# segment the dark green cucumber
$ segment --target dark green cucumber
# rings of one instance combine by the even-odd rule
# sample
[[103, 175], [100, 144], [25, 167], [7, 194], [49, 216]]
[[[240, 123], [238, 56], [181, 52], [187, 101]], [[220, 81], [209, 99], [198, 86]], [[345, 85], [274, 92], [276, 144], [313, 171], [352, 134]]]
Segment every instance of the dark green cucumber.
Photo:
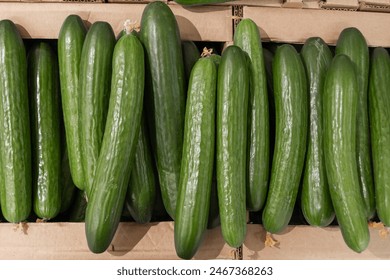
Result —
[[0, 23], [0, 183], [1, 207], [4, 218], [9, 222], [17, 223], [25, 220], [30, 215], [32, 204], [31, 151], [29, 109], [28, 89], [27, 84], [27, 64], [25, 47], [17, 28], [13, 22], [9, 20], [1, 20]]
[[333, 59], [326, 76], [323, 99], [324, 145], [324, 150], [326, 170], [331, 197], [335, 211], [337, 220], [341, 230], [342, 235], [348, 247], [357, 252], [363, 251], [368, 245], [370, 236], [369, 233], [365, 207], [360, 189], [357, 163], [356, 160], [356, 133], [358, 105], [358, 82], [357, 77], [353, 63], [348, 56], [341, 54], [337, 54]]
[[195, 64], [191, 72], [188, 89], [185, 118], [184, 139], [179, 188], [174, 227], [174, 236], [176, 253], [180, 258], [187, 259], [191, 259], [197, 251], [203, 239], [207, 226], [210, 202], [210, 196], [212, 180], [214, 159], [215, 133], [215, 115], [216, 93], [217, 68], [214, 62], [209, 58], [201, 58]]
[[85, 220], [85, 216], [87, 205], [87, 203], [85, 191], [79, 190], [81, 189], [76, 189], [76, 194], [75, 192], [74, 198], [70, 207], [69, 214], [69, 222], [84, 222]]
[[168, 5], [160, 1], [156, 1], [148, 4], [145, 8], [142, 15], [140, 37], [145, 49], [147, 76], [146, 89], [146, 99], [147, 105], [145, 106], [148, 118], [152, 146], [155, 152], [155, 157], [157, 164], [157, 168], [163, 201], [168, 214], [174, 219], [179, 181], [183, 139], [186, 89], [185, 86], [185, 77], [180, 35], [176, 19]]
[[182, 50], [183, 54], [184, 68], [186, 79], [188, 81], [190, 77], [190, 75], [192, 68], [197, 61], [200, 57], [200, 53], [197, 47], [193, 41], [183, 41], [181, 42]]
[[284, 230], [288, 224], [292, 215], [298, 192], [302, 171], [303, 171], [307, 139], [308, 113], [308, 99], [306, 75], [302, 60], [294, 47], [288, 44], [285, 44], [277, 48], [273, 62], [273, 71], [275, 114], [276, 121], [275, 132], [275, 144], [270, 179], [269, 191], [264, 209], [262, 218], [264, 228], [271, 233], [278, 233]]
[[263, 206], [265, 202], [267, 194], [269, 174], [269, 148], [270, 144], [269, 133], [269, 114], [266, 72], [264, 62], [262, 43], [257, 25], [250, 19], [242, 19], [236, 28], [234, 36], [234, 44], [238, 46], [249, 55], [250, 61], [250, 85], [248, 127], [247, 175], [246, 207], [250, 211], [259, 211]]
[[390, 226], [390, 141], [390, 96], [389, 92], [390, 86], [390, 58], [386, 49], [378, 47], [373, 50], [371, 58], [371, 68], [369, 82], [369, 110], [371, 134], [371, 141], [374, 179], [375, 184], [376, 202], [376, 209], [378, 217], [386, 226]]
[[365, 39], [362, 33], [356, 28], [353, 27], [345, 29], [341, 32], [337, 41], [336, 50], [336, 54], [344, 54], [349, 56], [356, 69], [358, 84], [358, 105], [356, 137], [357, 159], [360, 184], [366, 208], [367, 216], [368, 219], [373, 218], [375, 214], [375, 194], [372, 170], [371, 150], [368, 109], [368, 88], [369, 66], [369, 50]]
[[231, 45], [222, 53], [221, 62], [218, 69], [217, 90], [216, 145], [217, 153], [216, 173], [217, 179], [217, 186], [222, 234], [225, 241], [230, 247], [238, 247], [242, 245], [246, 235], [246, 166], [247, 158], [246, 154], [247, 148], [247, 126], [250, 73], [248, 67], [246, 55], [238, 46]]
[[102, 145], [98, 159], [95, 176], [93, 180], [93, 191], [89, 194], [85, 218], [85, 228], [88, 246], [93, 253], [102, 253], [107, 249], [114, 236], [119, 223], [124, 204], [131, 171], [133, 165], [135, 152], [141, 121], [144, 91], [144, 53], [142, 45], [135, 35], [127, 34], [122, 36], [115, 46], [112, 63], [113, 67], [110, 98], [106, 124]]
[[115, 43], [115, 36], [111, 26], [106, 22], [99, 21], [92, 24], [85, 38], [81, 55], [79, 73], [79, 120], [78, 118], [81, 159], [81, 163], [85, 180], [85, 190], [88, 198], [91, 192], [98, 158], [104, 132], [110, 89], [112, 65], [112, 55]]
[[151, 219], [155, 202], [157, 183], [156, 185], [157, 178], [154, 164], [154, 159], [151, 150], [147, 124], [144, 115], [143, 116], [141, 122], [141, 126], [138, 139], [133, 166], [131, 171], [130, 180], [127, 191], [125, 205], [128, 210], [135, 221], [139, 223], [148, 223]]
[[58, 70], [57, 56], [49, 44], [45, 42], [41, 41], [33, 44], [28, 54], [28, 80], [30, 103], [31, 129], [32, 158], [33, 200], [33, 209], [35, 214], [40, 218], [46, 220], [52, 219], [59, 213], [61, 206], [61, 197], [62, 191], [60, 181], [61, 159], [60, 126], [60, 114]]
[[60, 213], [66, 212], [70, 207], [74, 198], [74, 195], [77, 188], [76, 187], [72, 179], [68, 154], [68, 150], [65, 143], [65, 148], [63, 149], [62, 156], [61, 167], [60, 182], [62, 191], [61, 198], [61, 206]]
[[305, 67], [309, 92], [309, 123], [308, 142], [303, 177], [301, 197], [301, 209], [306, 220], [310, 225], [322, 227], [330, 224], [334, 218], [334, 212], [332, 202], [330, 196], [328, 183], [326, 175], [323, 146], [323, 126], [322, 121], [323, 117], [322, 102], [324, 87], [324, 83], [328, 67], [332, 61], [333, 55], [330, 49], [322, 39], [318, 37], [312, 37], [307, 39], [301, 51], [301, 56]]
[[81, 154], [78, 119], [79, 117], [79, 105], [80, 95], [78, 89], [79, 71], [79, 67], [82, 49], [87, 30], [81, 18], [77, 15], [69, 15], [62, 24], [58, 39], [58, 59], [61, 91], [62, 107], [65, 130], [65, 136], [68, 148], [70, 170], [74, 183], [79, 189], [84, 190], [85, 186], [81, 161]]

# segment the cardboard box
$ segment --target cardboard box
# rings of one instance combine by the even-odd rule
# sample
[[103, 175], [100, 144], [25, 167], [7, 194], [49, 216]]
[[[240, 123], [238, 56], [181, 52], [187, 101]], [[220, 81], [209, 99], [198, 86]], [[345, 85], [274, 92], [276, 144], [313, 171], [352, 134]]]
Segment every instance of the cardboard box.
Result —
[[347, 27], [356, 27], [362, 32], [366, 39], [369, 46], [373, 47], [377, 46], [390, 47], [390, 37], [382, 34], [388, 34], [388, 28], [390, 25], [390, 16], [384, 13], [366, 12], [359, 12], [332, 10], [302, 9], [290, 9], [286, 8], [280, 9], [264, 7], [244, 7], [244, 18], [250, 18], [255, 21], [260, 29], [261, 36], [264, 41], [303, 44], [308, 37], [315, 36], [319, 36], [330, 45], [335, 45], [339, 35], [342, 30]]
[[359, 10], [362, 11], [385, 12], [390, 13], [390, 0], [364, 0], [359, 2], [360, 4]]
[[321, 1], [321, 7], [325, 9], [340, 10], [345, 10], [356, 11], [359, 7], [359, 1], [357, 0], [328, 0], [324, 1]]
[[[140, 21], [143, 10], [146, 4], [141, 4], [97, 3], [93, 4], [87, 3], [0, 3], [0, 19], [11, 19], [17, 24], [23, 38], [35, 38], [50, 39], [57, 38], [62, 24], [66, 17], [70, 14], [77, 14], [88, 23], [92, 23], [98, 20], [104, 20], [111, 24], [116, 34], [122, 30], [124, 21], [128, 19]], [[201, 6], [185, 8], [179, 5], [170, 5], [171, 8], [177, 19], [181, 35], [183, 40], [224, 42], [231, 41], [233, 37], [232, 20], [232, 8], [227, 6]]]
[[[0, 223], [0, 259], [23, 259], [66, 260], [72, 259], [105, 260], [136, 259], [144, 260], [159, 259], [178, 260], [174, 246], [174, 227], [173, 222], [162, 222], [143, 225], [132, 223], [121, 223], [109, 249], [101, 254], [94, 254], [89, 251], [86, 241], [84, 223], [32, 223], [20, 225]], [[241, 251], [228, 247], [222, 237], [220, 227], [207, 231], [204, 240], [193, 259], [239, 259], [241, 254], [242, 259], [247, 260], [262, 259], [266, 260], [335, 259], [390, 259], [390, 237], [385, 234], [380, 235], [380, 229], [370, 228], [371, 240], [369, 246], [365, 251], [359, 254], [354, 252], [345, 245], [338, 227], [316, 228], [308, 226], [289, 226], [283, 233], [271, 236], [277, 243], [272, 247], [265, 245], [266, 233], [261, 225], [247, 224], [247, 236]]]

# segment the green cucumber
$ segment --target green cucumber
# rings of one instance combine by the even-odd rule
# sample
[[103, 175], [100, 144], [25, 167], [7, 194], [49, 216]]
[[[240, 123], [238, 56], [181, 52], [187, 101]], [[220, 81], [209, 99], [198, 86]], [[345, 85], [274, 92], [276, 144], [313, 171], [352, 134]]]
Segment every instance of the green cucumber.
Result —
[[84, 222], [85, 220], [85, 215], [87, 204], [86, 196], [85, 191], [79, 190], [81, 189], [76, 189], [76, 193], [69, 210], [69, 222]]
[[15, 24], [9, 20], [1, 20], [0, 23], [0, 185], [1, 207], [4, 218], [9, 222], [16, 223], [26, 220], [31, 211], [32, 205], [31, 143], [30, 136], [29, 103], [27, 81], [27, 63], [25, 47], [22, 39]]
[[79, 116], [79, 104], [80, 97], [78, 89], [79, 71], [79, 67], [82, 49], [87, 30], [81, 18], [77, 15], [69, 15], [62, 24], [59, 34], [58, 41], [58, 60], [60, 80], [63, 115], [65, 130], [65, 135], [69, 157], [70, 170], [74, 183], [79, 189], [84, 190], [85, 188], [84, 176], [81, 161], [81, 155], [78, 120]]
[[390, 226], [390, 141], [390, 97], [389, 93], [390, 85], [390, 58], [386, 49], [378, 47], [373, 50], [371, 58], [371, 68], [369, 80], [369, 110], [371, 134], [371, 141], [373, 165], [373, 170], [375, 186], [376, 200], [376, 209], [379, 220], [387, 226]]
[[183, 139], [186, 90], [185, 83], [186, 85], [180, 35], [176, 19], [170, 8], [166, 3], [159, 1], [148, 3], [142, 14], [141, 23], [140, 38], [145, 50], [147, 79], [146, 84], [146, 98], [147, 106], [145, 106], [149, 126], [152, 146], [154, 150], [162, 196], [165, 207], [169, 215], [174, 219], [176, 204], [179, 181]]
[[92, 187], [98, 158], [103, 136], [105, 125], [109, 97], [112, 66], [112, 56], [115, 43], [115, 36], [112, 28], [107, 22], [97, 21], [89, 29], [84, 42], [81, 55], [80, 62], [78, 86], [79, 94], [78, 110], [79, 116], [78, 120], [81, 160], [85, 183], [85, 190], [88, 199], [93, 188]]
[[200, 53], [197, 47], [193, 41], [182, 41], [181, 43], [183, 55], [184, 67], [186, 79], [187, 81], [189, 80], [192, 68], [197, 61], [200, 57]]
[[324, 145], [325, 165], [331, 197], [335, 211], [337, 220], [341, 230], [342, 235], [348, 247], [357, 252], [361, 252], [368, 246], [369, 240], [369, 233], [364, 201], [360, 190], [358, 170], [356, 159], [356, 134], [359, 91], [357, 75], [353, 63], [349, 57], [343, 54], [336, 54], [328, 70], [325, 81], [323, 100]]
[[155, 172], [154, 160], [152, 154], [146, 121], [144, 115], [143, 116], [141, 122], [141, 126], [138, 139], [133, 166], [131, 171], [130, 180], [127, 191], [125, 205], [133, 218], [138, 223], [148, 223], [151, 219], [155, 202], [157, 183], [156, 185], [157, 178]]
[[141, 121], [144, 91], [144, 53], [142, 45], [136, 36], [131, 34], [126, 34], [119, 39], [115, 46], [112, 64], [113, 65], [110, 97], [105, 130], [101, 148], [97, 163], [96, 172], [93, 182], [93, 191], [89, 194], [85, 218], [85, 229], [89, 250], [94, 253], [102, 253], [108, 248], [117, 229], [124, 204], [131, 171], [133, 165], [135, 152]]
[[60, 213], [63, 213], [67, 211], [70, 207], [74, 198], [74, 195], [77, 188], [76, 187], [72, 179], [70, 168], [68, 153], [68, 150], [65, 143], [65, 149], [64, 147], [61, 163], [61, 167], [60, 182], [62, 191], [61, 198], [61, 206]]
[[375, 212], [375, 194], [372, 170], [372, 166], [369, 122], [368, 109], [368, 88], [369, 66], [369, 52], [366, 40], [361, 32], [357, 28], [352, 27], [346, 28], [341, 32], [337, 41], [336, 50], [336, 54], [344, 54], [350, 57], [356, 69], [358, 84], [358, 105], [356, 137], [357, 138], [356, 146], [357, 150], [356, 159], [358, 163], [358, 168], [361, 191], [362, 191], [368, 219], [374, 218]]
[[250, 61], [250, 86], [248, 126], [247, 177], [246, 205], [249, 211], [258, 211], [263, 208], [267, 195], [269, 175], [269, 156], [270, 152], [269, 125], [269, 113], [268, 102], [267, 83], [262, 44], [261, 39], [257, 25], [250, 19], [242, 19], [236, 28], [234, 36], [234, 44], [238, 46], [249, 55]]
[[301, 51], [301, 55], [306, 71], [309, 93], [309, 122], [308, 145], [305, 162], [305, 167], [303, 177], [301, 197], [301, 208], [306, 221], [311, 225], [321, 227], [329, 225], [334, 220], [334, 210], [330, 196], [328, 183], [326, 175], [323, 146], [323, 126], [322, 122], [323, 116], [322, 103], [324, 87], [324, 83], [328, 67], [332, 61], [333, 55], [330, 49], [322, 39], [318, 37], [312, 37], [307, 39]]
[[270, 179], [269, 191], [262, 216], [263, 224], [265, 230], [271, 233], [278, 233], [284, 230], [291, 219], [298, 192], [301, 176], [303, 169], [306, 150], [308, 118], [308, 99], [306, 75], [303, 63], [299, 55], [294, 47], [288, 44], [282, 44], [276, 51], [273, 62], [273, 71], [275, 114], [276, 121], [275, 132], [275, 142], [273, 158]]
[[221, 226], [223, 238], [228, 245], [235, 248], [242, 245], [246, 235], [246, 166], [247, 158], [246, 154], [247, 148], [247, 120], [248, 114], [249, 84], [250, 74], [246, 55], [239, 47], [232, 45], [226, 48], [222, 54], [221, 61], [218, 69], [217, 88], [217, 106], [216, 129], [216, 154], [217, 158], [216, 169], [217, 186]]
[[33, 202], [33, 209], [35, 214], [40, 218], [46, 220], [52, 219], [59, 213], [61, 206], [61, 197], [62, 191], [60, 181], [61, 159], [60, 122], [59, 84], [57, 57], [49, 44], [43, 41], [33, 44], [28, 54], [28, 82], [30, 102], [32, 156]]
[[204, 234], [207, 228], [210, 200], [214, 159], [215, 133], [215, 115], [216, 93], [217, 67], [213, 61], [209, 58], [201, 58], [195, 64], [191, 72], [189, 83], [186, 107], [184, 134], [183, 154], [181, 168], [179, 188], [174, 227], [174, 236], [176, 253], [180, 258], [187, 259], [191, 259], [197, 251], [203, 239]]

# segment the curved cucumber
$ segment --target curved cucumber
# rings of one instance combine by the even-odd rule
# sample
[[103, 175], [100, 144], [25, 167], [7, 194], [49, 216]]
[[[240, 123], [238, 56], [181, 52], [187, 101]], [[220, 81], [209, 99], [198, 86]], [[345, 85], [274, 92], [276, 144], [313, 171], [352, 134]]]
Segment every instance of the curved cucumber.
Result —
[[33, 208], [36, 215], [40, 218], [46, 220], [52, 219], [59, 213], [61, 206], [61, 197], [62, 191], [60, 182], [61, 158], [60, 127], [60, 112], [57, 57], [49, 44], [44, 42], [39, 42], [34, 44], [28, 54], [28, 80], [30, 100], [31, 130], [32, 135], [33, 189]]
[[339, 225], [344, 239], [347, 245], [353, 250], [357, 252], [361, 252], [368, 246], [369, 240], [369, 234], [365, 208], [359, 184], [358, 171], [356, 160], [356, 123], [358, 103], [358, 86], [355, 68], [348, 56], [339, 54], [334, 57], [327, 74], [325, 82], [325, 88], [323, 101], [324, 119], [324, 150], [326, 169], [330, 192], [337, 219]]
[[27, 67], [26, 54], [24, 44], [15, 24], [9, 20], [0, 20], [0, 131], [1, 135], [0, 140], [0, 187], [1, 207], [4, 218], [9, 222], [16, 223], [23, 221], [28, 217], [31, 211], [32, 203], [31, 155], [29, 105], [27, 81]]
[[195, 254], [200, 245], [207, 227], [209, 210], [214, 158], [215, 130], [215, 113], [217, 68], [214, 62], [208, 58], [201, 58], [195, 63], [190, 76], [186, 108], [183, 151], [178, 198], [177, 202], [174, 229], [175, 248], [178, 256], [184, 259], [191, 259]]
[[390, 97], [389, 93], [390, 85], [390, 58], [386, 49], [379, 47], [374, 49], [371, 58], [371, 67], [369, 85], [369, 110], [371, 134], [371, 139], [373, 166], [373, 171], [375, 184], [376, 202], [376, 208], [378, 217], [386, 226], [390, 226], [390, 141]]
[[296, 200], [301, 176], [303, 170], [306, 148], [308, 117], [308, 100], [306, 75], [302, 60], [293, 46], [285, 44], [278, 48], [274, 57], [273, 66], [274, 97], [276, 118], [275, 137], [275, 143], [269, 189], [266, 204], [263, 210], [263, 226], [269, 232], [274, 233], [278, 233], [285, 229], [291, 218]]
[[186, 95], [184, 67], [179, 29], [174, 15], [166, 3], [159, 1], [148, 3], [142, 14], [140, 37], [145, 49], [147, 78], [146, 85], [146, 109], [148, 120], [152, 145], [155, 155], [160, 186], [164, 205], [169, 215], [174, 219], [179, 181], [183, 141], [185, 106], [185, 99]]
[[81, 159], [85, 183], [85, 190], [88, 199], [91, 192], [98, 158], [104, 131], [108, 104], [109, 97], [112, 66], [112, 56], [115, 43], [115, 35], [110, 25], [106, 22], [98, 22], [92, 24], [86, 36], [81, 54], [79, 74], [79, 83], [78, 87], [79, 93], [79, 120], [78, 118]]
[[131, 216], [137, 223], [148, 223], [151, 219], [155, 202], [157, 184], [156, 183], [157, 180], [155, 172], [154, 160], [152, 155], [145, 117], [143, 115], [141, 122], [141, 126], [138, 138], [134, 161], [130, 176], [130, 180], [127, 191], [125, 205]]
[[232, 247], [237, 247], [241, 246], [245, 239], [246, 233], [246, 166], [247, 158], [246, 154], [247, 148], [247, 123], [249, 91], [249, 72], [246, 55], [238, 46], [231, 45], [222, 53], [221, 62], [218, 68], [217, 89], [216, 144], [217, 154], [216, 175], [221, 227], [223, 237], [227, 244]]
[[79, 131], [79, 123], [78, 125], [79, 111], [78, 104], [80, 99], [80, 95], [78, 90], [79, 68], [81, 54], [87, 30], [81, 18], [77, 15], [69, 15], [62, 24], [58, 39], [58, 60], [60, 80], [63, 115], [65, 130], [65, 134], [68, 150], [70, 170], [72, 178], [76, 186], [80, 189], [85, 189], [85, 184], [83, 171], [81, 161], [81, 155]]
[[89, 249], [94, 253], [102, 253], [108, 248], [116, 231], [124, 205], [131, 170], [133, 165], [135, 152], [141, 121], [144, 91], [144, 54], [142, 45], [135, 35], [126, 34], [116, 43], [113, 55], [113, 67], [110, 98], [106, 125], [100, 153], [97, 163], [96, 174], [93, 180], [93, 190], [88, 198], [88, 202], [85, 217], [85, 230]]
[[249, 211], [259, 211], [263, 206], [265, 202], [268, 188], [270, 143], [269, 134], [269, 117], [268, 98], [266, 73], [262, 45], [258, 27], [251, 19], [242, 19], [237, 27], [234, 36], [234, 44], [238, 46], [249, 55], [250, 65], [250, 86], [248, 126], [247, 178], [246, 204]]
[[323, 145], [323, 116], [322, 103], [325, 77], [333, 56], [329, 48], [321, 38], [317, 37], [310, 37], [305, 43], [301, 51], [301, 55], [306, 71], [309, 93], [309, 122], [308, 145], [305, 162], [305, 167], [303, 177], [301, 199], [301, 206], [303, 214], [306, 220], [310, 225], [322, 227], [330, 224], [334, 218], [334, 212], [332, 202], [330, 196], [328, 183], [326, 175]]
[[336, 54], [345, 54], [350, 58], [356, 69], [358, 84], [358, 106], [356, 136], [356, 143], [358, 168], [360, 185], [364, 200], [368, 219], [373, 218], [375, 214], [375, 198], [373, 178], [371, 162], [371, 150], [369, 123], [368, 108], [368, 88], [369, 66], [369, 50], [365, 39], [362, 33], [357, 28], [351, 27], [343, 30], [339, 36], [336, 47]]

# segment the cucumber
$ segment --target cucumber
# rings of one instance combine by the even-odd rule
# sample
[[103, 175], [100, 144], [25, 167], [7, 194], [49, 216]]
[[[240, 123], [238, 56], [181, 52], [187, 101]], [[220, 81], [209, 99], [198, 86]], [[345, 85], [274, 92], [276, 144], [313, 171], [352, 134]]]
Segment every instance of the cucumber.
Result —
[[279, 233], [285, 229], [291, 219], [298, 192], [301, 176], [303, 169], [306, 150], [308, 118], [308, 99], [306, 75], [302, 60], [294, 47], [288, 44], [282, 44], [276, 51], [273, 62], [274, 99], [276, 124], [275, 129], [275, 144], [270, 179], [269, 191], [264, 209], [262, 215], [263, 225], [266, 231], [273, 233]]
[[68, 150], [65, 143], [65, 147], [63, 150], [61, 163], [61, 167], [60, 182], [62, 191], [61, 198], [61, 204], [60, 213], [63, 213], [67, 211], [70, 207], [74, 198], [75, 194], [75, 192], [77, 189], [72, 179], [70, 168], [68, 153]]
[[33, 201], [33, 209], [35, 214], [40, 218], [44, 220], [49, 220], [57, 216], [60, 211], [61, 205], [61, 197], [62, 191], [60, 181], [61, 153], [60, 130], [60, 114], [58, 70], [57, 57], [49, 44], [43, 41], [33, 44], [28, 54], [28, 82], [30, 102], [31, 130], [32, 157]]
[[247, 129], [248, 106], [249, 92], [249, 84], [250, 74], [246, 54], [237, 46], [231, 45], [226, 48], [222, 54], [221, 61], [218, 69], [217, 88], [216, 151], [217, 160], [216, 167], [217, 188], [222, 235], [225, 241], [229, 246], [237, 248], [243, 244], [246, 234], [246, 173]]
[[234, 44], [238, 46], [249, 55], [250, 61], [250, 85], [248, 127], [247, 173], [246, 207], [250, 211], [258, 211], [263, 208], [267, 194], [269, 174], [269, 156], [270, 152], [269, 125], [269, 115], [267, 85], [266, 73], [264, 61], [262, 43], [258, 27], [252, 20], [247, 18], [240, 21], [236, 28], [234, 36]]
[[370, 135], [368, 109], [368, 88], [369, 66], [369, 52], [367, 44], [363, 34], [356, 28], [351, 27], [349, 28], [345, 28], [340, 34], [336, 46], [336, 54], [345, 54], [350, 58], [356, 68], [358, 84], [358, 103], [356, 145], [357, 150], [356, 159], [358, 163], [358, 168], [360, 185], [364, 200], [368, 219], [374, 218], [375, 212], [375, 193], [373, 180], [372, 167]]
[[69, 210], [69, 222], [84, 222], [85, 220], [85, 215], [87, 204], [86, 196], [85, 191], [79, 190], [81, 189], [76, 189], [75, 195]]
[[70, 172], [75, 185], [81, 190], [85, 190], [85, 184], [83, 171], [81, 161], [81, 155], [79, 131], [79, 123], [78, 125], [79, 111], [78, 104], [80, 99], [80, 95], [78, 90], [79, 68], [81, 54], [87, 30], [81, 18], [77, 15], [69, 15], [64, 21], [61, 27], [58, 38], [58, 60], [60, 80], [61, 94], [63, 115], [65, 130], [65, 135], [69, 157]]
[[131, 216], [137, 223], [148, 223], [151, 219], [155, 202], [157, 183], [156, 185], [157, 178], [155, 172], [154, 160], [152, 154], [146, 121], [144, 115], [143, 116], [141, 122], [141, 126], [138, 138], [133, 167], [131, 171], [130, 180], [127, 191], [125, 205]]
[[9, 20], [1, 20], [0, 23], [0, 194], [1, 200], [0, 204], [4, 218], [9, 222], [16, 223], [24, 221], [29, 216], [32, 206], [31, 142], [30, 137], [29, 102], [28, 96], [27, 77], [27, 63], [25, 47], [17, 28], [13, 22]]
[[301, 208], [306, 221], [311, 225], [321, 227], [327, 226], [333, 221], [335, 214], [330, 196], [328, 183], [326, 175], [323, 146], [323, 126], [322, 122], [323, 116], [322, 103], [324, 87], [324, 83], [328, 67], [332, 61], [333, 55], [330, 49], [322, 39], [318, 37], [312, 37], [307, 39], [301, 51], [301, 56], [305, 67], [309, 92], [309, 121], [308, 146], [306, 155], [302, 186], [301, 199]]
[[187, 259], [191, 259], [197, 251], [203, 239], [204, 234], [207, 228], [214, 159], [216, 86], [217, 76], [217, 67], [213, 61], [209, 58], [201, 58], [195, 64], [191, 72], [188, 89], [185, 120], [183, 152], [181, 167], [180, 179], [174, 227], [174, 236], [176, 253], [180, 258]]
[[338, 223], [340, 227], [342, 235], [348, 247], [357, 252], [362, 252], [367, 246], [369, 242], [369, 234], [365, 208], [359, 182], [358, 169], [356, 159], [356, 134], [358, 103], [358, 89], [359, 91], [357, 76], [353, 63], [349, 57], [343, 54], [336, 54], [328, 70], [325, 81], [323, 100], [324, 144], [324, 151], [326, 171], [329, 184], [329, 188]]
[[390, 58], [387, 50], [381, 47], [377, 47], [373, 51], [371, 58], [371, 68], [369, 80], [369, 94], [368, 98], [369, 104], [369, 110], [371, 134], [371, 140], [373, 167], [373, 172], [375, 185], [376, 201], [376, 209], [379, 220], [387, 226], [390, 226], [390, 176], [389, 172], [390, 168], [390, 122], [390, 98], [389, 94], [390, 84]]
[[92, 186], [95, 175], [96, 167], [103, 136], [105, 125], [110, 89], [110, 85], [112, 66], [112, 56], [115, 43], [115, 36], [112, 28], [107, 22], [97, 21], [89, 29], [84, 42], [80, 59], [79, 78], [78, 83], [79, 97], [78, 108], [79, 118], [78, 118], [81, 159], [86, 194], [88, 199], [92, 190]]
[[180, 35], [176, 19], [168, 5], [160, 1], [148, 3], [142, 14], [141, 21], [140, 39], [144, 46], [146, 59], [146, 73], [147, 78], [146, 85], [146, 106], [152, 146], [154, 150], [162, 196], [164, 205], [170, 217], [174, 220], [180, 172], [183, 141], [186, 89], [184, 67]]
[[88, 202], [85, 217], [85, 229], [89, 250], [94, 253], [102, 253], [108, 248], [118, 226], [124, 205], [131, 170], [133, 165], [135, 152], [141, 121], [144, 91], [144, 53], [142, 45], [136, 36], [131, 34], [123, 35], [115, 46], [112, 63], [113, 67], [110, 98], [106, 124], [101, 150], [97, 161], [96, 174], [93, 180], [93, 190], [88, 198]]
[[183, 54], [184, 68], [186, 78], [187, 82], [189, 80], [192, 68], [197, 61], [200, 57], [200, 53], [197, 47], [193, 41], [182, 41], [181, 44]]

